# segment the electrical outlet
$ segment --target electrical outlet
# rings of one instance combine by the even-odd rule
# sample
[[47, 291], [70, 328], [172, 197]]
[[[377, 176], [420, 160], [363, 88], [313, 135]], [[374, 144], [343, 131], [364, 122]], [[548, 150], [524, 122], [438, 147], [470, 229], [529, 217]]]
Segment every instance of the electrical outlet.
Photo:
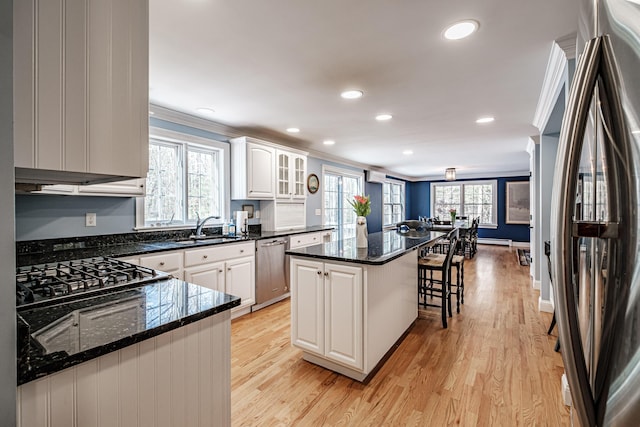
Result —
[[321, 209], [315, 209], [315, 215], [317, 216], [321, 216]]
[[254, 216], [256, 219], [260, 219], [260, 210], [255, 210], [254, 215]]
[[85, 226], [88, 227], [95, 227], [97, 224], [97, 217], [96, 213], [86, 213], [85, 220]]

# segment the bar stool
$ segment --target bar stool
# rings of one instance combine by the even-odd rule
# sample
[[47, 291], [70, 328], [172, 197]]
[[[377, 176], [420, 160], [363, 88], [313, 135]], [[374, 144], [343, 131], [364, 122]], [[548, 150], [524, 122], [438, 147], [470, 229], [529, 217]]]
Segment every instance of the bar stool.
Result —
[[[443, 328], [447, 328], [447, 309], [449, 317], [452, 317], [451, 298], [451, 266], [452, 259], [456, 250], [458, 238], [456, 233], [451, 232], [447, 237], [450, 242], [449, 249], [446, 254], [436, 254], [430, 253], [418, 259], [418, 293], [419, 305], [425, 307], [440, 307], [442, 320]], [[427, 302], [429, 298], [435, 298], [441, 298], [442, 303], [438, 305]], [[440, 279], [434, 277], [434, 272], [439, 272]]]
[[454, 285], [456, 290], [455, 292], [451, 291], [451, 295], [456, 295], [456, 312], [460, 314], [460, 304], [464, 304], [464, 266], [465, 256], [457, 254], [453, 255], [451, 262], [451, 267], [456, 267], [456, 283], [451, 283], [452, 288]]

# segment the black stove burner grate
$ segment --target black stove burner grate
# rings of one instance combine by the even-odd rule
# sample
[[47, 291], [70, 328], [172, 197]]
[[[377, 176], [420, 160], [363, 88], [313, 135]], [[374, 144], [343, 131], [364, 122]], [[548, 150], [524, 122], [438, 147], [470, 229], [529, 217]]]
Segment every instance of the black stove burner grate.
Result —
[[152, 269], [105, 257], [99, 257], [18, 268], [16, 273], [17, 293], [17, 306], [65, 296], [75, 295], [90, 291], [153, 280], [167, 276], [166, 274]]

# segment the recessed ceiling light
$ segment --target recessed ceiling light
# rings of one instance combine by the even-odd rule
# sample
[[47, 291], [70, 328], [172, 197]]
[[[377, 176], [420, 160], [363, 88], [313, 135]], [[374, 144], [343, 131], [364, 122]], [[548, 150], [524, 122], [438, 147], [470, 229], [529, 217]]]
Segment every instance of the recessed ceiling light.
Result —
[[493, 117], [482, 117], [478, 119], [477, 118], [476, 123], [480, 124], [484, 124], [493, 122], [496, 119]]
[[207, 115], [213, 115], [215, 114], [215, 110], [211, 109], [212, 108], [201, 107], [199, 108], [197, 108], [196, 111], [202, 114]]
[[299, 128], [291, 127], [289, 128], [287, 128], [286, 131], [290, 133], [299, 133], [300, 131], [300, 129]]
[[377, 121], [386, 121], [391, 119], [392, 117], [392, 115], [388, 114], [380, 114], [375, 117]]
[[401, 153], [404, 155], [412, 155], [413, 153], [413, 151], [411, 150], [405, 150]]
[[363, 96], [363, 91], [359, 90], [348, 90], [341, 93], [341, 97], [345, 99], [355, 99], [359, 98]]
[[335, 141], [333, 140], [327, 140], [323, 141], [323, 144], [326, 145], [334, 145], [335, 143]]
[[457, 40], [465, 38], [471, 35], [478, 29], [479, 25], [477, 21], [473, 20], [465, 20], [456, 23], [450, 26], [445, 29], [443, 35], [446, 39], [451, 40]]

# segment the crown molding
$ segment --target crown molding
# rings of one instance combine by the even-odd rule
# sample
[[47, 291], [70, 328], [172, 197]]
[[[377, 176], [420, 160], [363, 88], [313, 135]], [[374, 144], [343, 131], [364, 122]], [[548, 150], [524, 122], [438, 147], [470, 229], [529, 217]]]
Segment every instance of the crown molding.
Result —
[[543, 84], [532, 124], [542, 132], [553, 110], [554, 105], [563, 86], [566, 80], [566, 76], [565, 72], [567, 68], [568, 59], [575, 58], [576, 38], [576, 34], [572, 33], [553, 42], [545, 74], [545, 78]]

